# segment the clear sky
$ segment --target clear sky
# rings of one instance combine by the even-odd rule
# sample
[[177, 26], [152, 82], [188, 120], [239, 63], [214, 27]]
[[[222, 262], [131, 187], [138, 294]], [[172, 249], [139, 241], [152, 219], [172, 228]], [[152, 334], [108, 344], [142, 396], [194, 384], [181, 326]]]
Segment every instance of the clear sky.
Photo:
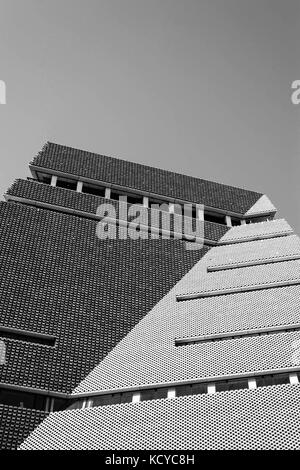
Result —
[[14, 179], [28, 176], [28, 163], [47, 140], [155, 166], [266, 193], [279, 210], [279, 215], [285, 217], [300, 235], [299, 169], [300, 135], [300, 107], [291, 103], [291, 83], [300, 78], [300, 0], [0, 0], [0, 80], [5, 80], [7, 88], [7, 105], [0, 105], [0, 148], [1, 162], [0, 191], [2, 195]]

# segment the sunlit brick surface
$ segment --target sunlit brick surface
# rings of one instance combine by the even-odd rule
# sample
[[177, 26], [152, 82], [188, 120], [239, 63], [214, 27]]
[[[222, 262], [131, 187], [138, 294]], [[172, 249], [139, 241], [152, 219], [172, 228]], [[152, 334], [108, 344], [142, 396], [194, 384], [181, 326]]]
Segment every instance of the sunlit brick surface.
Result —
[[119, 185], [160, 195], [206, 205], [218, 209], [231, 210], [237, 213], [243, 214], [250, 209], [261, 198], [262, 194], [197, 178], [139, 164], [101, 155], [48, 142], [32, 163], [37, 167], [55, 170], [77, 176], [87, 177], [100, 181]]
[[262, 214], [265, 213], [276, 212], [276, 208], [275, 207], [270, 200], [266, 195], [262, 195], [258, 200], [246, 213], [246, 215], [258, 214], [258, 213]]
[[[175, 339], [181, 336], [187, 337], [201, 334], [280, 325], [300, 323], [299, 295], [300, 286], [290, 286], [260, 291], [226, 295], [196, 300], [176, 301], [176, 295], [187, 290], [193, 283], [199, 286], [206, 283], [212, 288], [230, 287], [236, 285], [251, 285], [259, 281], [267, 283], [282, 279], [286, 280], [295, 279], [300, 280], [300, 261], [281, 262], [214, 273], [207, 273], [207, 267], [212, 256], [216, 262], [222, 261], [229, 247], [221, 246], [210, 250], [189, 272], [152, 310], [90, 374], [75, 390], [73, 393], [112, 389], [149, 384], [166, 383], [209, 377], [220, 377], [229, 375], [285, 368], [295, 366], [293, 355], [293, 344], [300, 339], [300, 331], [291, 331], [267, 335], [230, 339], [225, 342], [203, 343], [175, 348]], [[290, 246], [289, 236], [282, 238], [277, 251], [279, 257], [283, 250]], [[242, 243], [237, 246], [242, 250], [235, 253], [242, 260], [250, 256]], [[292, 238], [293, 252], [297, 254], [298, 238]], [[274, 247], [274, 240], [264, 240]], [[265, 226], [268, 231], [269, 224], [267, 221]]]
[[252, 239], [258, 239], [264, 237], [274, 237], [292, 234], [293, 232], [291, 228], [287, 222], [283, 219], [273, 220], [273, 221], [250, 224], [232, 227], [233, 228], [229, 231], [221, 238], [220, 243], [232, 243], [244, 241], [248, 241]]
[[203, 276], [195, 270], [193, 276], [189, 276], [188, 286], [185, 286], [177, 291], [177, 296], [186, 296], [192, 294], [198, 294], [199, 296], [210, 293], [229, 292], [235, 289], [241, 289], [259, 286], [260, 287], [272, 285], [279, 283], [290, 283], [300, 281], [300, 260], [292, 260], [294, 261], [283, 262], [275, 264], [268, 264], [248, 267], [227, 271], [223, 271], [213, 272]]
[[125, 404], [54, 413], [39, 426], [22, 445], [20, 449], [112, 449], [117, 450], [126, 449], [159, 449], [190, 450], [205, 449], [300, 449], [300, 385], [279, 385], [252, 390], [243, 390], [217, 393], [216, 395], [198, 395], [168, 399], [155, 400], [136, 404]]
[[225, 245], [211, 250], [208, 257], [208, 268], [212, 268], [221, 269], [225, 267], [236, 266], [242, 265], [248, 263], [260, 263], [260, 264], [277, 261], [280, 261], [287, 257], [300, 256], [300, 238], [296, 235], [292, 235], [290, 236], [280, 237], [271, 239], [254, 241], [231, 245]]
[[240, 330], [276, 326], [290, 324], [294, 324], [300, 322], [300, 285], [291, 286], [266, 290], [234, 294], [208, 298], [196, 299], [186, 302], [177, 303], [176, 310], [178, 321], [175, 328], [175, 333], [176, 337], [196, 336], [210, 334], [226, 332], [232, 332]]

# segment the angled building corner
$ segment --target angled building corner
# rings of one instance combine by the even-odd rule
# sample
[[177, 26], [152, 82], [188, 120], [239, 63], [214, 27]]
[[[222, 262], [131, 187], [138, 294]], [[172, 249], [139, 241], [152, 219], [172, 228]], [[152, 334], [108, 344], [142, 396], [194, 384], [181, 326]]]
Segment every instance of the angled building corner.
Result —
[[[1, 222], [2, 261], [6, 275], [1, 298], [3, 302], [0, 335], [6, 346], [7, 360], [1, 367], [0, 412], [6, 425], [2, 437], [2, 448], [41, 449], [262, 449], [300, 448], [298, 432], [299, 409], [300, 329], [299, 297], [300, 285], [300, 241], [286, 221], [274, 219], [276, 209], [265, 195], [58, 145], [48, 142], [31, 164], [33, 179], [16, 181], [6, 194], [6, 202], [1, 205]], [[201, 205], [201, 209], [193, 211], [191, 219], [201, 221], [204, 245], [194, 250], [186, 250], [186, 242], [197, 244], [200, 240], [175, 227], [175, 215], [170, 213], [172, 238], [166, 240], [162, 226], [164, 216], [155, 227], [155, 239], [100, 240], [96, 238], [97, 206], [106, 201], [116, 206], [116, 219], [109, 223], [123, 227], [129, 225], [121, 216], [117, 201], [119, 195], [127, 195], [129, 204], [139, 204], [152, 221], [151, 202]], [[145, 225], [139, 229], [148, 233], [149, 227]]]

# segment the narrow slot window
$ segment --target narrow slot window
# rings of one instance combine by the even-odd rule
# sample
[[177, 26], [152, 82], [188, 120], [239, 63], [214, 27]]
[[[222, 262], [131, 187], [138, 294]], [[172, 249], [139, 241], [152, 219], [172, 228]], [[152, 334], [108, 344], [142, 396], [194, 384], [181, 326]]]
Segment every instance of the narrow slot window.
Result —
[[232, 216], [231, 221], [232, 226], [237, 226], [241, 225], [241, 223], [240, 219], [234, 218]]
[[77, 181], [69, 179], [59, 178], [57, 180], [56, 187], [72, 190], [76, 191], [77, 189]]
[[5, 389], [0, 389], [0, 403], [6, 405], [39, 410], [45, 410], [46, 402], [46, 396], [28, 393]]
[[51, 179], [52, 179], [51, 175], [47, 174], [37, 173], [37, 177], [38, 181], [39, 181], [45, 184], [51, 185]]
[[210, 222], [216, 223], [224, 225], [226, 225], [226, 217], [218, 214], [214, 214], [204, 211], [204, 220]]
[[82, 193], [89, 194], [102, 197], [105, 197], [105, 188], [99, 186], [93, 185], [91, 185], [84, 183], [82, 189]]
[[54, 347], [57, 339], [53, 336], [30, 332], [23, 330], [18, 330], [11, 328], [4, 327], [0, 327], [0, 338], [17, 340], [30, 343], [49, 346]]
[[132, 194], [128, 194], [112, 190], [110, 195], [110, 199], [116, 200], [118, 201], [121, 195], [122, 197], [126, 196], [127, 200], [127, 204], [133, 205], [134, 204], [143, 205], [144, 199], [143, 201], [143, 196], [136, 195]]

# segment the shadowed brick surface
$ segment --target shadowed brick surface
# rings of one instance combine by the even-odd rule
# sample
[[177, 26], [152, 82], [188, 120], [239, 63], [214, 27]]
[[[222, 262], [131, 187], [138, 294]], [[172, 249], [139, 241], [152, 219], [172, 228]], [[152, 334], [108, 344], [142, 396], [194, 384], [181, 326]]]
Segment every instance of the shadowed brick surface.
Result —
[[1, 325], [54, 335], [58, 338], [56, 348], [13, 340], [6, 340], [7, 352], [7, 364], [1, 367], [1, 382], [64, 392], [70, 392], [88, 373], [174, 285], [201, 257], [208, 250], [186, 251], [184, 242], [172, 240], [137, 241], [131, 240], [98, 240], [95, 234], [96, 222], [90, 220], [12, 203], [1, 203], [0, 208], [0, 237], [1, 241], [0, 262], [3, 274], [0, 291]]
[[[119, 217], [118, 202], [113, 200], [109, 200], [98, 196], [80, 193], [71, 190], [54, 187], [37, 182], [22, 180], [16, 180], [12, 186], [7, 192], [8, 195], [13, 196], [31, 201], [40, 202], [92, 214], [95, 215], [99, 205], [106, 203], [113, 205], [115, 207], [117, 219]], [[217, 241], [228, 232], [229, 227], [216, 223], [204, 222], [204, 236], [206, 240]], [[172, 231], [174, 227], [173, 214], [167, 214], [170, 218], [170, 228]], [[150, 224], [150, 210], [140, 207], [148, 215]], [[193, 230], [195, 230], [195, 221], [193, 218]], [[182, 219], [182, 227], [184, 231], [184, 221]]]
[[206, 205], [212, 207], [244, 214], [259, 200], [262, 194], [196, 178], [123, 160], [100, 155], [48, 142], [31, 164], [45, 168], [115, 184], [153, 193]]
[[24, 440], [40, 423], [43, 420], [47, 417], [48, 413], [29, 409], [21, 409], [17, 407], [1, 405], [0, 403], [0, 450], [12, 450], [17, 448]]

